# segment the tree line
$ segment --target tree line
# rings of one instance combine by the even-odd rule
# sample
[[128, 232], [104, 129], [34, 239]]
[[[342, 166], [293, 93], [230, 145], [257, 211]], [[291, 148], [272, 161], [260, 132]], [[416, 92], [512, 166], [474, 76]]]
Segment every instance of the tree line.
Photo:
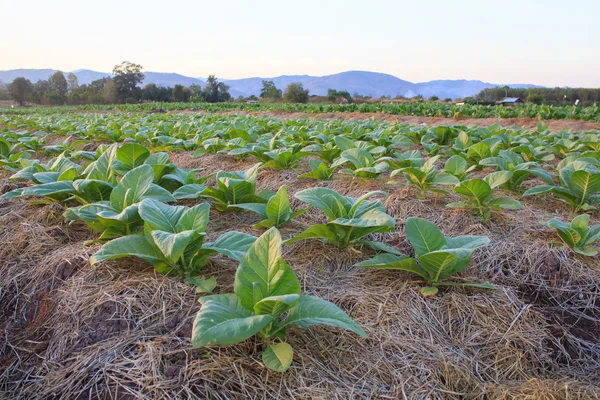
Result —
[[579, 99], [579, 106], [589, 106], [600, 103], [600, 89], [584, 88], [562, 88], [558, 87], [554, 88], [511, 88], [504, 86], [484, 89], [474, 97], [475, 101], [488, 101], [492, 102], [499, 101], [507, 97], [518, 97], [527, 102], [538, 104], [542, 104], [562, 106], [572, 105]]
[[[0, 100], [13, 100], [23, 106], [26, 102], [46, 105], [113, 104], [148, 102], [224, 102], [234, 100], [229, 92], [230, 86], [218, 80], [215, 75], [210, 75], [203, 85], [193, 84], [188, 87], [178, 84], [171, 87], [160, 86], [150, 82], [142, 87], [141, 85], [145, 78], [142, 66], [128, 61], [125, 61], [113, 68], [112, 76], [95, 80], [87, 84], [79, 84], [77, 76], [70, 72], [66, 77], [63, 72], [57, 71], [47, 79], [33, 83], [25, 77], [17, 77], [9, 84], [0, 83]], [[284, 91], [276, 87], [273, 81], [263, 80], [260, 98], [269, 101], [284, 101], [292, 103], [307, 103], [310, 97], [308, 89], [298, 82], [290, 83]], [[330, 89], [327, 98], [332, 101], [343, 99], [349, 103], [353, 99], [346, 90], [340, 92]], [[257, 96], [251, 96], [243, 100], [258, 100]]]

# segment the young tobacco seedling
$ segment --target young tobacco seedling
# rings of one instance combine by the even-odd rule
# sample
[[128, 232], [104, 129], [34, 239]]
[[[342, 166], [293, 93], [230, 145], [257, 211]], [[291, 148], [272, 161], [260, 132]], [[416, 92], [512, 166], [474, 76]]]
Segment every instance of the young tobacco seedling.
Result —
[[522, 209], [522, 205], [517, 200], [507, 197], [500, 197], [494, 198], [494, 189], [510, 180], [512, 173], [508, 171], [500, 171], [489, 174], [482, 179], [478, 178], [464, 181], [455, 186], [454, 192], [462, 197], [467, 202], [453, 202], [446, 205], [450, 208], [470, 208], [484, 220], [488, 220], [491, 216], [493, 210], [499, 211], [502, 209]]
[[537, 162], [525, 162], [519, 154], [509, 150], [500, 150], [498, 156], [485, 158], [479, 162], [480, 165], [496, 167], [498, 171], [509, 171], [513, 173], [510, 179], [502, 185], [503, 188], [514, 191], [519, 189], [520, 185], [530, 176], [535, 176], [541, 179], [548, 184], [553, 184], [552, 176], [542, 168], [540, 166]]
[[434, 156], [427, 160], [420, 168], [414, 167], [410, 167], [402, 168], [392, 171], [391, 177], [401, 174], [407, 179], [409, 186], [414, 187], [417, 191], [417, 198], [425, 198], [427, 190], [437, 193], [447, 194], [447, 191], [433, 188], [436, 185], [455, 185], [459, 183], [459, 178], [444, 172], [439, 172], [435, 166], [435, 163], [441, 156]]
[[221, 212], [228, 211], [234, 208], [230, 206], [246, 203], [256, 203], [265, 204], [273, 193], [269, 191], [264, 191], [256, 196], [256, 180], [259, 168], [261, 164], [257, 164], [246, 171], [241, 171], [231, 172], [221, 171], [216, 174], [216, 179], [217, 187], [205, 187], [202, 185], [197, 185], [197, 193], [190, 193], [188, 189], [193, 185], [185, 185], [173, 193], [174, 197], [179, 199], [184, 198], [197, 198], [199, 197], [211, 199], [214, 203], [216, 209]]
[[575, 252], [585, 256], [595, 256], [598, 254], [598, 250], [594, 248], [594, 244], [600, 237], [600, 225], [597, 225], [589, 227], [590, 216], [587, 214], [582, 214], [574, 218], [570, 224], [568, 224], [557, 219], [551, 219], [547, 224], [548, 227], [557, 229], [559, 236], [565, 244]]
[[[142, 221], [138, 213], [138, 205], [142, 200], [151, 198], [163, 202], [175, 201], [174, 197], [165, 189], [153, 183], [154, 177], [153, 169], [148, 165], [142, 165], [127, 172], [120, 180], [118, 184], [105, 195], [108, 199], [85, 205], [68, 209], [64, 214], [67, 221], [81, 220], [93, 230], [101, 234], [99, 240], [103, 241], [111, 238], [131, 234], [141, 225]], [[88, 179], [73, 182], [77, 184], [84, 185]], [[94, 182], [95, 180], [88, 180]]]
[[235, 231], [225, 233], [212, 243], [203, 243], [209, 218], [209, 203], [203, 203], [193, 207], [177, 206], [172, 206], [150, 199], [145, 199], [139, 205], [139, 215], [144, 224], [144, 233], [126, 236], [115, 239], [107, 243], [96, 253], [91, 257], [90, 262], [93, 264], [107, 260], [132, 256], [140, 258], [149, 263], [160, 273], [174, 273], [184, 277], [193, 275], [208, 262], [208, 258], [214, 254], [221, 253], [239, 262], [256, 237]]
[[420, 289], [423, 296], [433, 296], [437, 294], [439, 286], [452, 286], [459, 285], [483, 288], [495, 288], [489, 283], [478, 284], [447, 282], [443, 281], [466, 268], [470, 262], [473, 251], [477, 248], [487, 246], [489, 242], [489, 238], [485, 236], [460, 236], [452, 238], [444, 236], [436, 225], [424, 219], [411, 217], [406, 220], [406, 235], [415, 251], [416, 259], [402, 255], [395, 255], [387, 253], [380, 254], [371, 259], [361, 262], [355, 265], [362, 267], [380, 269], [396, 269], [414, 273], [422, 277], [429, 285]]
[[343, 151], [338, 159], [332, 164], [332, 168], [347, 164], [351, 165], [352, 169], [343, 169], [339, 172], [346, 174], [354, 175], [358, 177], [369, 178], [375, 178], [388, 169], [389, 167], [387, 160], [393, 160], [389, 157], [383, 157], [376, 160], [370, 152], [362, 148], [354, 148]]
[[314, 159], [310, 159], [308, 162], [311, 169], [311, 171], [300, 175], [299, 174], [298, 178], [314, 179], [319, 180], [332, 180], [335, 168], [329, 168], [326, 164], [319, 160]]
[[281, 256], [282, 240], [277, 228], [271, 228], [255, 241], [241, 261], [236, 273], [234, 284], [234, 293], [206, 296], [199, 299], [202, 306], [193, 324], [192, 343], [194, 347], [217, 345], [230, 345], [239, 343], [257, 335], [266, 344], [261, 358], [267, 368], [284, 373], [292, 363], [293, 349], [285, 340], [288, 328], [293, 325], [303, 328], [323, 324], [350, 330], [362, 337], [368, 337], [362, 328], [334, 304], [316, 297], [301, 294], [301, 287], [297, 276]]
[[240, 204], [232, 206], [238, 208], [252, 211], [258, 214], [263, 219], [257, 224], [253, 226], [256, 228], [269, 228], [274, 227], [279, 228], [291, 221], [293, 219], [307, 211], [309, 207], [292, 212], [289, 201], [286, 186], [284, 185], [268, 200], [267, 204], [253, 203]]
[[391, 231], [395, 226], [395, 220], [387, 213], [381, 201], [370, 201], [366, 198], [375, 195], [387, 195], [381, 191], [370, 192], [356, 199], [341, 195], [329, 188], [317, 188], [306, 189], [297, 193], [295, 197], [322, 210], [329, 220], [327, 224], [319, 224], [309, 227], [305, 231], [286, 241], [287, 244], [306, 239], [320, 239], [327, 243], [343, 248], [360, 244], [364, 244], [380, 250], [380, 244], [360, 239], [372, 233]]
[[585, 163], [576, 162], [559, 170], [559, 185], [542, 185], [534, 187], [526, 191], [522, 196], [536, 195], [546, 193], [552, 193], [560, 201], [567, 204], [574, 213], [596, 209], [597, 204], [600, 204], [600, 171], [594, 167]]

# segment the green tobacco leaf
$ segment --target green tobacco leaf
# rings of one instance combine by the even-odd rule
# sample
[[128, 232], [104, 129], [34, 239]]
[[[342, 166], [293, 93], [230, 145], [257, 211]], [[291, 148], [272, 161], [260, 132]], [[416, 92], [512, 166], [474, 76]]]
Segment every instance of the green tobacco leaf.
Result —
[[289, 343], [281, 342], [276, 344], [269, 344], [265, 350], [262, 354], [262, 360], [266, 367], [277, 372], [285, 372], [290, 366], [292, 362], [293, 358], [293, 350]]
[[232, 205], [231, 207], [239, 209], [247, 210], [252, 211], [259, 215], [262, 219], [266, 219], [267, 217], [266, 210], [266, 206], [265, 204], [255, 203], [244, 203], [240, 204]]
[[199, 184], [187, 184], [182, 186], [173, 192], [174, 198], [178, 200], [185, 199], [197, 199], [205, 191], [207, 187], [203, 185]]
[[[418, 258], [422, 269], [427, 272], [430, 282], [438, 282], [447, 277], [451, 276], [458, 261], [459, 257], [455, 254], [456, 250], [438, 250], [423, 255]], [[467, 253], [472, 250], [466, 250], [463, 252]]]
[[578, 170], [573, 172], [571, 176], [571, 183], [569, 186], [578, 197], [579, 199], [583, 200], [582, 203], [590, 197], [600, 191], [600, 173], [591, 173], [585, 170]]
[[291, 211], [287, 190], [285, 185], [280, 187], [280, 188], [275, 195], [268, 202], [265, 210], [267, 218], [274, 221], [274, 226], [278, 228], [289, 220]]
[[377, 251], [379, 251], [383, 252], [400, 256], [403, 254], [399, 252], [399, 251], [392, 247], [380, 242], [372, 241], [362, 240], [357, 243], [362, 244], [363, 244]]
[[452, 237], [446, 237], [446, 243], [448, 248], [451, 249], [461, 248], [468, 249], [474, 249], [486, 246], [490, 243], [490, 239], [486, 236], [468, 235]]
[[279, 232], [276, 228], [271, 228], [257, 239], [248, 251], [240, 263], [235, 276], [234, 289], [235, 293], [240, 299], [241, 304], [248, 310], [253, 310], [254, 305], [263, 299], [268, 297], [292, 294], [300, 294], [300, 284], [294, 272], [281, 257], [281, 250], [282, 240]]
[[116, 153], [116, 159], [123, 163], [123, 164], [119, 169], [124, 171], [128, 171], [144, 164], [144, 163], [150, 156], [150, 152], [145, 147], [135, 143], [130, 143], [121, 146]]
[[415, 253], [419, 257], [427, 253], [441, 249], [442, 247], [446, 245], [446, 238], [436, 225], [424, 219], [411, 217], [406, 220], [406, 235], [409, 241], [415, 249]]
[[254, 236], [240, 232], [234, 231], [229, 231], [222, 235], [214, 242], [205, 244], [204, 248], [216, 251], [225, 255], [237, 261], [241, 261], [251, 246], [255, 243], [256, 239]]
[[490, 186], [487, 182], [481, 179], [476, 178], [471, 180], [464, 181], [459, 184], [454, 188], [454, 192], [464, 197], [481, 205], [486, 204], [491, 200], [493, 195], [493, 191]]
[[20, 196], [38, 196], [42, 197], [45, 196], [49, 197], [52, 196], [72, 194], [74, 192], [73, 183], [72, 181], [60, 181], [58, 182], [46, 183], [23, 188]]
[[311, 226], [301, 233], [285, 241], [285, 244], [290, 244], [300, 240], [311, 239], [324, 239], [329, 242], [335, 243], [337, 241], [337, 237], [335, 234], [327, 224], [317, 224]]
[[343, 311], [334, 304], [325, 300], [311, 296], [301, 295], [297, 303], [289, 312], [286, 320], [281, 324], [277, 326], [276, 330], [283, 329], [290, 325], [296, 325], [301, 328], [322, 324], [341, 328], [349, 330], [364, 338], [368, 337], [364, 330]]
[[179, 232], [185, 230], [192, 230], [200, 232], [205, 232], [209, 221], [210, 204], [206, 203], [201, 203], [190, 208], [186, 208], [180, 218], [175, 228]]
[[188, 277], [184, 279], [185, 284], [190, 284], [195, 286], [195, 293], [211, 293], [216, 287], [217, 282], [214, 276], [207, 279], [203, 276], [196, 276], [192, 277]]
[[144, 235], [130, 235], [109, 241], [96, 253], [90, 259], [90, 263], [93, 265], [100, 262], [112, 259], [122, 258], [131, 256], [140, 258], [153, 265], [158, 265], [164, 262], [164, 257], [157, 247], [148, 242]]
[[540, 185], [529, 189], [523, 193], [523, 197], [533, 195], [535, 195], [548, 192], [552, 190], [554, 186], [548, 185]]
[[146, 231], [158, 230], [173, 233], [178, 232], [177, 225], [184, 212], [188, 210], [188, 208], [183, 206], [171, 206], [152, 199], [145, 199], [139, 203], [139, 215], [144, 221]]
[[116, 184], [116, 177], [113, 168], [117, 162], [116, 154], [117, 150], [117, 144], [115, 143], [106, 149], [97, 160], [91, 163], [84, 172], [88, 179], [94, 179], [111, 183], [112, 184]]
[[176, 265], [187, 247], [198, 234], [190, 230], [177, 233], [166, 232], [159, 230], [152, 230], [151, 236], [155, 244], [160, 250], [169, 263], [172, 265]]
[[126, 173], [121, 180], [113, 190], [110, 197], [110, 201], [113, 208], [117, 210], [122, 210], [126, 207], [136, 203], [142, 200], [142, 197], [151, 186], [154, 179], [154, 174], [152, 168], [148, 165], [143, 165]]
[[73, 181], [73, 187], [77, 193], [77, 196], [85, 200], [86, 202], [91, 203], [101, 201], [109, 200], [113, 187], [110, 183], [104, 181], [91, 179], [83, 179], [79, 180]]
[[333, 190], [326, 188], [316, 187], [318, 188], [309, 188], [296, 193], [294, 196], [302, 201], [320, 209], [327, 216], [329, 220], [333, 220], [339, 217], [346, 217], [346, 206], [349, 210], [352, 206], [346, 198]]
[[422, 287], [420, 291], [424, 298], [425, 297], [432, 297], [436, 295], [437, 295], [438, 291], [439, 291], [437, 287]]
[[489, 204], [497, 206], [504, 209], [522, 209], [523, 207], [521, 203], [516, 200], [512, 198], [506, 197], [499, 197], [491, 200], [490, 200]]
[[383, 253], [385, 254], [380, 254], [370, 259], [355, 264], [355, 266], [376, 269], [394, 269], [406, 271], [414, 273], [426, 279], [428, 278], [424, 272], [417, 266], [416, 262], [413, 258], [405, 256], [399, 256]]
[[299, 294], [290, 294], [288, 295], [284, 295], [267, 297], [261, 300], [254, 305], [254, 313], [257, 315], [265, 315], [267, 314], [273, 316], [273, 318], [279, 318], [280, 315], [287, 311], [296, 304], [300, 296]]
[[202, 307], [197, 315], [193, 325], [192, 338], [192, 345], [196, 347], [208, 345], [227, 345], [239, 343], [255, 335], [268, 325], [274, 319], [269, 315], [260, 315], [256, 316], [242, 306], [235, 294], [225, 294], [223, 295], [214, 295], [202, 297], [200, 300]]
[[512, 172], [508, 171], [498, 171], [489, 174], [485, 177], [483, 179], [492, 189], [502, 185], [510, 180], [513, 174]]

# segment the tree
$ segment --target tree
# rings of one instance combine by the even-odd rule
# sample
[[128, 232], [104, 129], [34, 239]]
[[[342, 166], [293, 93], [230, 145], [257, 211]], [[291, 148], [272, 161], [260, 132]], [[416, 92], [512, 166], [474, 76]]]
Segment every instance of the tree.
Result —
[[231, 96], [228, 91], [231, 87], [222, 82], [218, 82], [216, 75], [210, 75], [207, 79], [206, 84], [203, 91], [203, 97], [204, 101], [212, 103], [219, 102], [224, 102], [230, 100]]
[[33, 86], [33, 90], [31, 100], [38, 103], [42, 103], [49, 102], [48, 98], [52, 88], [49, 80], [45, 80], [39, 79]]
[[142, 65], [132, 63], [128, 61], [125, 61], [114, 67], [113, 72], [114, 77], [112, 79], [114, 86], [115, 100], [120, 103], [124, 103], [126, 99], [137, 99], [141, 98], [141, 89], [137, 86], [142, 83], [145, 77], [142, 71]]
[[304, 89], [302, 83], [298, 82], [290, 83], [287, 87], [284, 94], [284, 101], [292, 103], [307, 103], [309, 98], [309, 91]]
[[274, 83], [273, 81], [269, 81], [263, 80], [262, 83], [263, 86], [261, 90], [260, 96], [261, 98], [276, 99], [281, 99], [282, 97], [282, 90], [277, 88]]
[[203, 101], [203, 93], [202, 86], [197, 84], [193, 84], [189, 86], [189, 88], [191, 92], [191, 96], [190, 101], [199, 102]]
[[8, 92], [8, 87], [0, 79], [0, 100], [6, 100], [10, 99], [10, 96]]
[[173, 87], [172, 91], [172, 95], [173, 101], [178, 102], [185, 102], [189, 101], [190, 98], [192, 93], [190, 89], [180, 84], [177, 84]]
[[349, 92], [344, 90], [345, 91], [338, 91], [334, 89], [328, 89], [327, 94], [328, 100], [332, 102], [336, 102], [341, 98], [345, 99], [348, 103], [351, 103], [353, 99]]
[[55, 104], [63, 104], [66, 100], [66, 95], [68, 91], [68, 83], [61, 71], [56, 71], [49, 79], [50, 85], [52, 93], [47, 94], [48, 99], [51, 99], [50, 103]]
[[76, 90], [79, 86], [78, 81], [78, 79], [76, 75], [70, 72], [67, 78], [68, 87], [68, 91], [71, 93]]
[[534, 103], [532, 104], [540, 105], [543, 103], [544, 99], [544, 98], [541, 94], [531, 93], [530, 93], [527, 98], [527, 102]]
[[8, 88], [11, 98], [19, 103], [20, 106], [24, 105], [26, 100], [30, 97], [33, 92], [33, 86], [30, 80], [23, 77], [19, 77], [14, 79], [12, 83], [8, 85]]

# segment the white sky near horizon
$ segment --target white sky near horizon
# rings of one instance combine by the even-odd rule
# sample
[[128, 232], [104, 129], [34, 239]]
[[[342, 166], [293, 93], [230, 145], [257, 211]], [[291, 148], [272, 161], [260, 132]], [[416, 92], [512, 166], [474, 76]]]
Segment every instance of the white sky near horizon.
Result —
[[3, 33], [0, 42], [0, 70], [23, 68], [50, 68], [70, 71], [84, 68], [108, 73], [124, 59], [141, 64], [145, 71], [174, 72], [193, 77], [204, 77], [215, 73], [219, 78], [269, 77], [298, 74], [325, 75], [350, 70], [364, 70], [388, 73], [409, 81], [420, 82], [438, 79], [476, 79], [496, 83], [529, 83], [549, 86], [600, 87], [600, 0], [565, 1], [561, 0], [369, 0], [306, 0], [299, 2], [267, 0], [230, 0], [210, 1], [196, 0], [148, 1], [0, 0], [0, 18]]

